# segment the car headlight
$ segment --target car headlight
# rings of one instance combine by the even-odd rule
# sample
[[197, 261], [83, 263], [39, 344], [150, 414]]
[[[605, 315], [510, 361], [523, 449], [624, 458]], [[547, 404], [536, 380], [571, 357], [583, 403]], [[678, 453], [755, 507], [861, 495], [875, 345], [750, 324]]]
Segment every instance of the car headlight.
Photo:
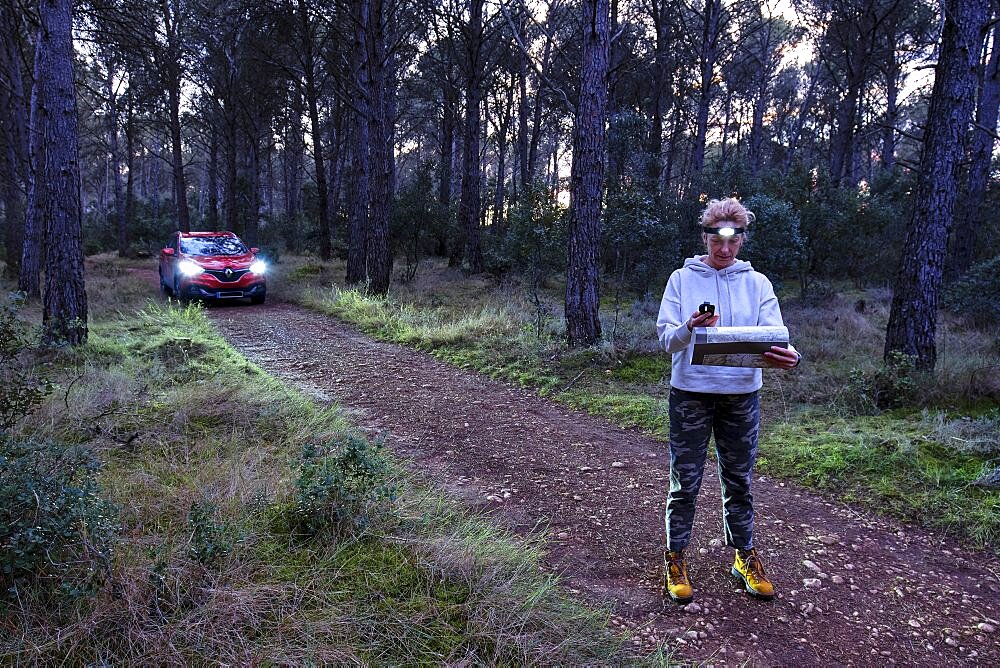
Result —
[[189, 260], [184, 260], [178, 264], [178, 269], [184, 276], [191, 277], [195, 276], [204, 272], [203, 268], [194, 262]]
[[265, 262], [260, 260], [257, 260], [251, 264], [249, 268], [250, 272], [257, 275], [261, 275], [265, 273], [267, 266]]

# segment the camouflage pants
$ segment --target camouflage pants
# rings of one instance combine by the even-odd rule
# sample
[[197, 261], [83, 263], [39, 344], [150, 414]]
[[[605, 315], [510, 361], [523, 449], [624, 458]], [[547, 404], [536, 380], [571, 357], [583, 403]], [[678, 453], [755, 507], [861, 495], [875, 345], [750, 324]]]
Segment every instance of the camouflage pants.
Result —
[[708, 443], [714, 432], [723, 500], [723, 519], [726, 544], [743, 550], [752, 547], [753, 511], [751, 487], [753, 467], [756, 459], [760, 415], [758, 393], [724, 395], [697, 393], [671, 388], [669, 399], [670, 469], [670, 491], [666, 508], [666, 527], [668, 548], [673, 551], [681, 550], [689, 544], [695, 513], [695, 506], [702, 479]]

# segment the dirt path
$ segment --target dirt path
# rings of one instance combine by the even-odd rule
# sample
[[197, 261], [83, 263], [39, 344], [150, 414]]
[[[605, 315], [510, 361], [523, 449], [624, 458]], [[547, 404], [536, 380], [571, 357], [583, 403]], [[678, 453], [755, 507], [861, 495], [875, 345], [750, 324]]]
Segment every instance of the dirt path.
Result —
[[375, 341], [330, 318], [291, 305], [273, 304], [263, 308], [212, 308], [208, 312], [223, 334], [252, 361], [308, 391], [335, 399], [367, 430], [388, 432], [390, 446], [419, 470], [470, 505], [503, 517], [523, 531], [548, 526], [551, 567], [564, 576], [571, 591], [590, 601], [611, 603], [621, 624], [640, 631], [643, 643], [666, 639], [686, 658], [723, 665], [1000, 665], [1000, 559], [957, 546], [926, 531], [894, 524], [824, 500], [796, 486], [760, 477], [755, 484], [758, 543], [780, 596], [767, 604], [744, 595], [728, 572], [733, 555], [722, 543], [718, 477], [707, 470], [689, 563], [696, 601], [685, 608], [663, 602], [659, 590], [665, 492], [669, 484], [666, 445], [488, 378], [454, 368], [420, 352]]

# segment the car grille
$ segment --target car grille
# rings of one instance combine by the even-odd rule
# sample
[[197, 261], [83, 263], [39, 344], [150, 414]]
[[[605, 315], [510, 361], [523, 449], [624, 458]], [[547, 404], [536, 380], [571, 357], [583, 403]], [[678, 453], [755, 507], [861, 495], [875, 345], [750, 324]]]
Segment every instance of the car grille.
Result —
[[222, 282], [235, 282], [248, 273], [249, 269], [227, 269], [221, 270], [206, 270], [205, 273], [213, 276]]

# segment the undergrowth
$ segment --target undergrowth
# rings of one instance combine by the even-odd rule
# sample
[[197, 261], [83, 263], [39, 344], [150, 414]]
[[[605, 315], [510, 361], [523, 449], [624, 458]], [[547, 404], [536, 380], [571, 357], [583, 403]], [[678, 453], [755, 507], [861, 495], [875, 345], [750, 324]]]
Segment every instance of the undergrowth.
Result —
[[13, 440], [60, 443], [83, 456], [79, 469], [94, 473], [80, 494], [94, 496], [93, 523], [74, 523], [113, 548], [101, 552], [104, 568], [74, 581], [51, 571], [40, 576], [73, 584], [75, 591], [13, 598], [0, 622], [0, 663], [149, 664], [350, 663], [379, 664], [433, 664], [618, 663], [631, 661], [622, 641], [607, 629], [607, 612], [589, 610], [563, 597], [555, 578], [540, 571], [541, 542], [518, 538], [466, 514], [415, 482], [381, 450], [350, 429], [337, 407], [321, 405], [283, 386], [238, 355], [217, 335], [198, 306], [150, 303], [133, 313], [121, 304], [91, 326], [89, 343], [79, 348], [38, 351], [55, 384], [51, 396], [9, 432]]
[[[981, 428], [981, 441], [1000, 444], [1000, 423], [987, 416], [1000, 397], [1000, 356], [996, 332], [974, 329], [961, 320], [943, 313], [939, 326], [939, 364], [935, 375], [915, 372], [909, 359], [897, 356], [883, 364], [881, 357], [889, 303], [887, 290], [830, 292], [819, 307], [787, 294], [783, 299], [785, 319], [796, 347], [804, 353], [804, 363], [791, 372], [765, 371], [761, 470], [838, 495], [876, 511], [920, 522], [982, 545], [999, 545], [1000, 453], [962, 447], [965, 441], [934, 435], [961, 429], [971, 419]], [[324, 287], [301, 277], [286, 294], [308, 306], [352, 323], [376, 338], [424, 349], [453, 364], [517, 382], [574, 407], [665, 439], [667, 434], [667, 400], [670, 358], [659, 351], [654, 334], [659, 295], [646, 295], [625, 306], [610, 304], [600, 313], [606, 340], [590, 349], [572, 349], [563, 344], [561, 295], [555, 282], [541, 296], [544, 315], [540, 328], [536, 295], [515, 283], [465, 277], [440, 265], [425, 263], [414, 281], [394, 286], [388, 297], [375, 297], [339, 286]], [[882, 439], [858, 439], [858, 425], [870, 425], [876, 419]], [[821, 448], [811, 434], [820, 416], [826, 416]], [[942, 503], [942, 513], [925, 513], [928, 502]], [[321, 273], [327, 286], [337, 272], [328, 267]], [[903, 441], [891, 435], [910, 434]]]

